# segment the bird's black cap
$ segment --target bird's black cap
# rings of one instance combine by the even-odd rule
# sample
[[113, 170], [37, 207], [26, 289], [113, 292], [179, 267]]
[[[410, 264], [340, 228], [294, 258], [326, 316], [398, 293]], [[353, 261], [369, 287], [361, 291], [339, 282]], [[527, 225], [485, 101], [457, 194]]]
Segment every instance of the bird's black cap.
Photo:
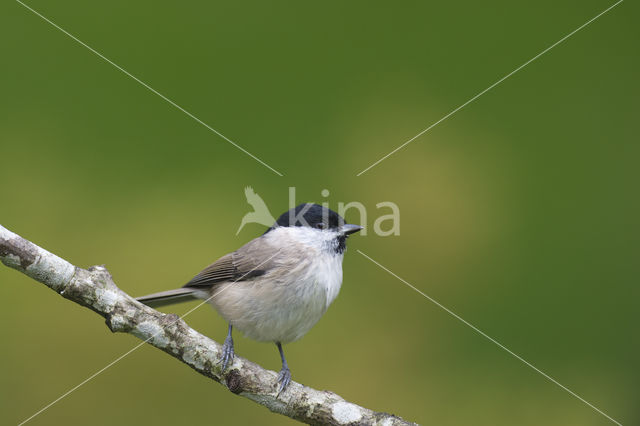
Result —
[[275, 226], [291, 227], [294, 226], [306, 226], [321, 229], [338, 229], [345, 224], [345, 220], [336, 212], [326, 207], [317, 204], [305, 203], [297, 206], [284, 213], [277, 219]]

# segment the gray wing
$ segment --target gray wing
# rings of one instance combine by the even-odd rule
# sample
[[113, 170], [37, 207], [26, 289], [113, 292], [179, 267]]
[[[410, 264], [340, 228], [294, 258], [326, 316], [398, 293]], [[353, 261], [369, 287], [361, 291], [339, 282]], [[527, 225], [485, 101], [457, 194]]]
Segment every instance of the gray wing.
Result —
[[264, 275], [278, 264], [278, 250], [274, 249], [271, 245], [265, 243], [264, 239], [258, 237], [245, 245], [236, 251], [222, 257], [204, 269], [183, 287], [202, 288], [210, 288], [216, 284], [224, 282], [245, 281]]

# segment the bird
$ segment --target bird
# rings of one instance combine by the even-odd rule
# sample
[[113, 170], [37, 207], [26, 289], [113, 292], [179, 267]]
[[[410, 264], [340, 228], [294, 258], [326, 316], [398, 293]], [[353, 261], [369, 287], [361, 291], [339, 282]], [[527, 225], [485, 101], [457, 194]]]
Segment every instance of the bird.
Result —
[[281, 345], [299, 340], [318, 322], [338, 295], [343, 279], [342, 264], [348, 236], [361, 230], [362, 226], [346, 223], [343, 217], [327, 207], [310, 203], [304, 203], [290, 209], [282, 214], [263, 234], [247, 243], [235, 251], [223, 256], [202, 270], [181, 288], [139, 297], [136, 299], [152, 308], [195, 299], [204, 299], [226, 320], [228, 326], [219, 361], [222, 365], [222, 371], [232, 364], [235, 355], [232, 331], [236, 329], [255, 341], [275, 343], [280, 355], [282, 366], [275, 384], [279, 395], [286, 390], [291, 380], [291, 374]]
[[258, 223], [266, 226], [270, 226], [274, 223], [275, 219], [274, 219], [265, 203], [259, 195], [255, 193], [252, 187], [249, 186], [245, 188], [245, 196], [248, 203], [253, 207], [254, 211], [248, 213], [242, 218], [240, 226], [236, 233], [237, 236], [246, 223]]

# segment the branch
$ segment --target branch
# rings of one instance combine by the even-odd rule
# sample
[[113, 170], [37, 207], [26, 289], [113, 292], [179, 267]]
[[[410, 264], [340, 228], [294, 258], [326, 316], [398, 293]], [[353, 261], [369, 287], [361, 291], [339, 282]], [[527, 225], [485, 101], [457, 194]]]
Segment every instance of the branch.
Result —
[[240, 395], [266, 407], [272, 411], [309, 424], [338, 425], [355, 424], [390, 425], [409, 425], [413, 424], [393, 415], [374, 411], [346, 401], [334, 392], [316, 390], [292, 381], [286, 391], [278, 396], [276, 384], [277, 374], [243, 358], [236, 356], [232, 365], [222, 372], [218, 360], [223, 346], [192, 329], [178, 315], [161, 313], [138, 302], [117, 287], [105, 266], [94, 266], [86, 270], [76, 266], [0, 226], [0, 260], [7, 266], [17, 270], [42, 283], [64, 297], [94, 311], [106, 319], [106, 323], [111, 331], [129, 333], [185, 363], [197, 372], [226, 386], [232, 393]]

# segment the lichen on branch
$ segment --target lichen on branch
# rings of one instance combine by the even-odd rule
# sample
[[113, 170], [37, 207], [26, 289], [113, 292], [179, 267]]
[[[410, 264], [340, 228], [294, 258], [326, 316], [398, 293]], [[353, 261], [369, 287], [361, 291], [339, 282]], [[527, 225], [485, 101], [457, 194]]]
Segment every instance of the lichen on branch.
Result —
[[117, 287], [105, 266], [94, 266], [87, 269], [82, 269], [51, 253], [1, 226], [0, 227], [0, 261], [9, 267], [15, 269], [40, 282], [64, 297], [90, 309], [105, 318], [107, 325], [111, 331], [129, 333], [183, 362], [196, 371], [224, 385], [233, 393], [247, 398], [266, 407], [272, 411], [309, 424], [328, 425], [382, 425], [389, 426], [414, 424], [390, 414], [371, 410], [345, 400], [333, 392], [316, 390], [292, 381], [286, 391], [278, 395], [276, 383], [277, 374], [239, 356], [234, 357], [233, 363], [223, 372], [218, 361], [222, 348], [220, 344], [190, 328], [181, 318], [174, 314], [164, 314], [140, 303]]

